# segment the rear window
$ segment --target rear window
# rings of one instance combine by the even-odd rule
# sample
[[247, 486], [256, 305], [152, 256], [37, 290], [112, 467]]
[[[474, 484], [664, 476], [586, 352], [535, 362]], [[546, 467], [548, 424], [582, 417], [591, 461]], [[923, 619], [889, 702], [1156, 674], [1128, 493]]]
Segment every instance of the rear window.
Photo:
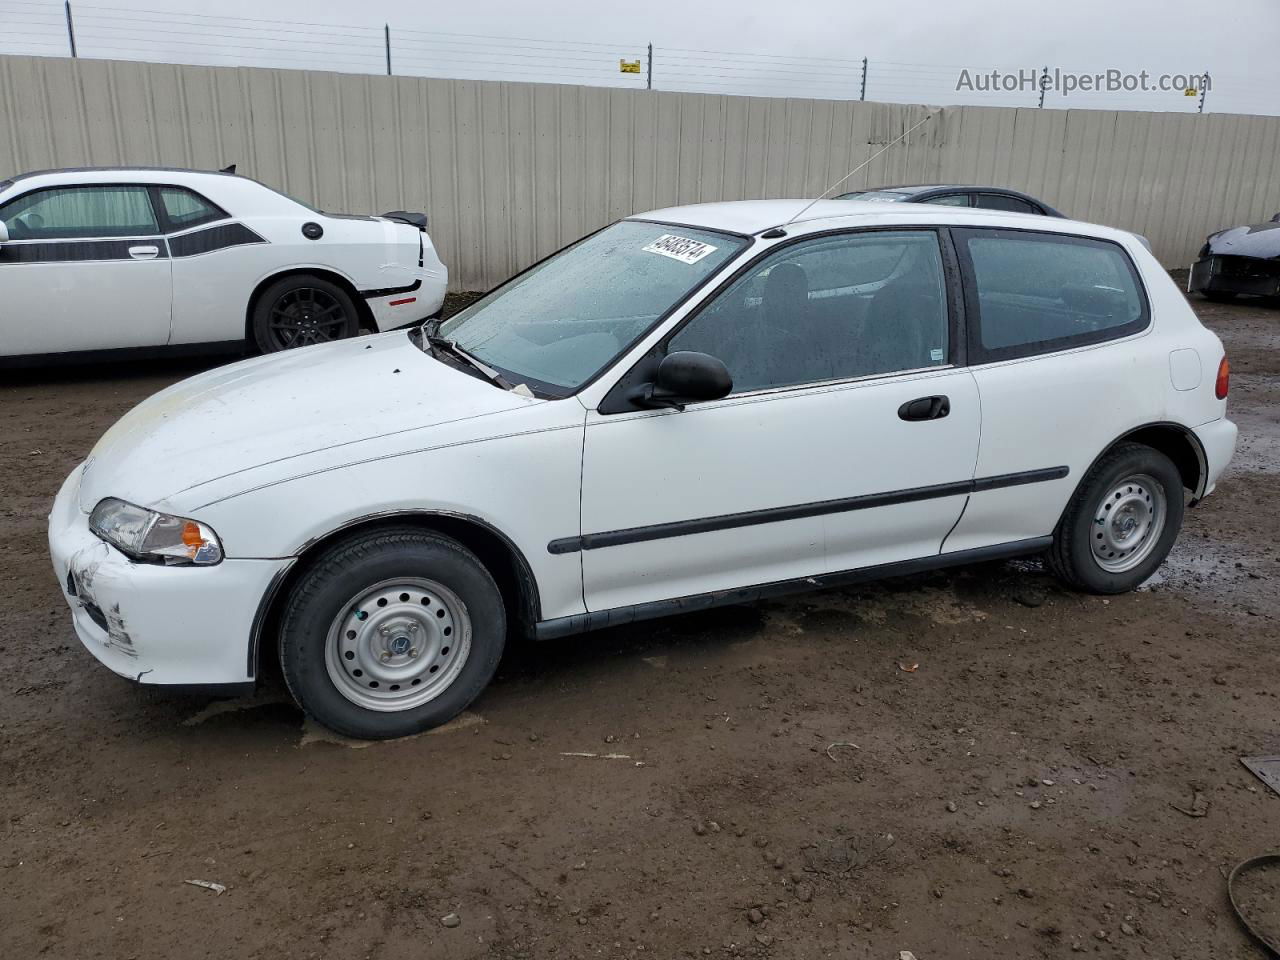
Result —
[[966, 273], [966, 302], [970, 323], [970, 362], [980, 362], [1054, 351], [1131, 335], [1147, 326], [1149, 313], [1138, 275], [1125, 251], [1117, 244], [1096, 239], [1022, 231], [968, 229], [955, 231]]
[[891, 202], [902, 201], [909, 199], [909, 194], [894, 191], [873, 190], [869, 191], [856, 191], [838, 195], [833, 199], [844, 199], [870, 201], [887, 201]]

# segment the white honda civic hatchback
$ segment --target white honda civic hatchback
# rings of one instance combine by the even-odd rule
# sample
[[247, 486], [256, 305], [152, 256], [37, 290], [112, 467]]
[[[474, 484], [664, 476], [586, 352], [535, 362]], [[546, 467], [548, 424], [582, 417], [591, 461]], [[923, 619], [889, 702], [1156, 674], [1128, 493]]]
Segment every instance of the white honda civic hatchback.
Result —
[[36, 172], [0, 181], [0, 365], [40, 362], [73, 354], [85, 359], [184, 350], [251, 347], [266, 352], [354, 336], [362, 327], [382, 331], [411, 324], [439, 312], [448, 276], [427, 235], [424, 214], [396, 212], [377, 217], [324, 214], [252, 180], [231, 173], [152, 168], [95, 168]]
[[252, 685], [266, 657], [279, 656], [289, 688], [302, 707], [332, 729], [362, 738], [400, 736], [444, 722], [471, 702], [491, 679], [508, 636], [547, 638], [703, 607], [994, 558], [1040, 554], [1069, 585], [1104, 594], [1134, 589], [1162, 563], [1179, 530], [1185, 504], [1208, 495], [1233, 453], [1237, 429], [1226, 417], [1227, 367], [1220, 339], [1201, 325], [1172, 281], [1133, 234], [1076, 222], [982, 210], [838, 201], [819, 203], [793, 221], [804, 201], [759, 201], [679, 207], [623, 220], [585, 238], [519, 275], [443, 324], [242, 362], [183, 381], [144, 402], [113, 426], [61, 488], [49, 521], [53, 563], [84, 645], [111, 670], [146, 684]]

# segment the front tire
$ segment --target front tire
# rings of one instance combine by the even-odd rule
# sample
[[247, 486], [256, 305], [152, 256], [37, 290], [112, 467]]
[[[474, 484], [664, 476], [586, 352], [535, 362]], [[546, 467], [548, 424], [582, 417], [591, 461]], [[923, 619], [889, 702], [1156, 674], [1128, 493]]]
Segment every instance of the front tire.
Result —
[[1063, 515], [1047, 557], [1051, 570], [1068, 585], [1091, 593], [1114, 594], [1130, 591], [1149, 578], [1166, 558], [1179, 531], [1184, 511], [1183, 483], [1177, 468], [1167, 456], [1152, 448], [1137, 443], [1121, 443], [1101, 458], [1084, 478]]
[[268, 287], [259, 297], [254, 307], [251, 328], [253, 339], [261, 353], [271, 353], [303, 346], [354, 337], [359, 331], [359, 319], [356, 306], [345, 290], [330, 281], [313, 275], [300, 274], [284, 278]]
[[458, 542], [438, 534], [407, 528], [361, 534], [330, 547], [306, 570], [286, 600], [280, 635], [280, 655], [286, 685], [298, 705], [322, 724], [343, 735], [365, 739], [383, 739], [411, 735], [447, 722], [467, 707], [491, 680], [503, 651], [506, 634], [505, 608], [497, 584], [478, 558]]

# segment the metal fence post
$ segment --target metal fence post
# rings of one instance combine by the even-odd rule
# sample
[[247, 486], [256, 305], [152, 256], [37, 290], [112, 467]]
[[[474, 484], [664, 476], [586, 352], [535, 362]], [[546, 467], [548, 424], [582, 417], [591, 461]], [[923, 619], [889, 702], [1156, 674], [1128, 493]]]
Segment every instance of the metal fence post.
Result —
[[866, 98], [866, 90], [868, 66], [868, 58], [864, 56], [862, 60], [861, 85], [859, 100], [864, 102]]
[[1040, 85], [1039, 95], [1038, 108], [1044, 108], [1045, 93], [1048, 79], [1048, 66], [1046, 65], [1043, 69]]
[[72, 58], [78, 58], [72, 11], [70, 0], [65, 0], [65, 12], [70, 52]]
[[1200, 94], [1198, 105], [1198, 113], [1203, 113], [1204, 109], [1208, 86], [1210, 80], [1209, 73], [1206, 71], [1202, 76]]
[[646, 90], [652, 90], [653, 72], [653, 44], [649, 43], [647, 49], [647, 62], [646, 85]]
[[392, 65], [390, 39], [389, 24], [384, 24], [385, 53], [386, 55], [386, 72], [388, 76], [392, 75]]

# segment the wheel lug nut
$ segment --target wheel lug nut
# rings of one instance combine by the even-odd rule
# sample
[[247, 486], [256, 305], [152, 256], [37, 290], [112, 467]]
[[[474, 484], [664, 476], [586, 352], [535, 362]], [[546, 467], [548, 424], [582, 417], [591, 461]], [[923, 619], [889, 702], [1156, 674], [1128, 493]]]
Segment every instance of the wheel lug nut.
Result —
[[411, 648], [408, 654], [410, 658], [416, 658], [418, 652], [417, 648]]
[[390, 661], [391, 656], [390, 652], [384, 652], [380, 655], [380, 659], [384, 662]]

